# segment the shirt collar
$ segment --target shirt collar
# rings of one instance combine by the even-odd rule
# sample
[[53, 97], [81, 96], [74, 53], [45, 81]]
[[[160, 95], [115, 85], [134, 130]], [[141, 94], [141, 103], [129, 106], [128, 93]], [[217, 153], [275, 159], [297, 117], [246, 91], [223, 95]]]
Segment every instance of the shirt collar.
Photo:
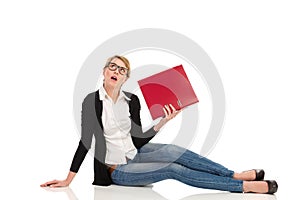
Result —
[[[102, 85], [99, 89], [99, 98], [101, 101], [105, 99], [105, 97], [108, 97], [108, 95], [106, 91]], [[123, 90], [121, 90], [120, 93], [119, 99], [120, 99], [124, 98], [125, 100], [130, 101], [131, 99], [127, 96], [125, 94]]]

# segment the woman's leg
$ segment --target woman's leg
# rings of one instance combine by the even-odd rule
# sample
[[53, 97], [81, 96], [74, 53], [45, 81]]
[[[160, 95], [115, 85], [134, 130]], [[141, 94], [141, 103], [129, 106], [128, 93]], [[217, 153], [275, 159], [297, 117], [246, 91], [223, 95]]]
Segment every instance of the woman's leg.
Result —
[[138, 162], [144, 163], [153, 162], [177, 163], [191, 169], [221, 176], [228, 177], [232, 178], [234, 173], [233, 171], [229, 170], [223, 166], [208, 159], [202, 156], [184, 148], [175, 145], [169, 144], [148, 143], [139, 149], [138, 153], [134, 159]]
[[242, 192], [243, 190], [243, 181], [239, 180], [235, 180], [231, 178], [219, 176], [204, 172], [188, 168], [179, 164], [173, 163], [137, 163], [133, 160], [127, 164], [118, 166], [113, 172], [111, 176], [113, 183], [120, 185], [133, 186], [142, 186], [154, 183], [160, 181], [168, 179], [174, 179], [191, 186], [201, 188], [221, 190], [223, 191]]

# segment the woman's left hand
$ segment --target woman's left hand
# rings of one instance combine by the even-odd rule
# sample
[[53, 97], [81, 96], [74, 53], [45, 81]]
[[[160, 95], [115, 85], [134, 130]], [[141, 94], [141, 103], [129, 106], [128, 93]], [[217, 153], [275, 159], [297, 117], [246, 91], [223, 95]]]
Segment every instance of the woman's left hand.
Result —
[[165, 113], [165, 117], [161, 119], [161, 121], [156, 125], [155, 125], [154, 129], [155, 131], [159, 131], [160, 129], [161, 128], [170, 120], [177, 116], [181, 111], [182, 110], [176, 110], [172, 104], [168, 104], [170, 105], [165, 105], [163, 109], [164, 113]]
[[178, 114], [182, 111], [180, 110], [176, 110], [172, 104], [168, 104], [170, 105], [165, 105], [163, 109], [163, 110], [165, 114], [164, 120], [165, 118], [166, 120], [167, 121], [168, 121], [172, 119], [178, 115], [176, 114]]

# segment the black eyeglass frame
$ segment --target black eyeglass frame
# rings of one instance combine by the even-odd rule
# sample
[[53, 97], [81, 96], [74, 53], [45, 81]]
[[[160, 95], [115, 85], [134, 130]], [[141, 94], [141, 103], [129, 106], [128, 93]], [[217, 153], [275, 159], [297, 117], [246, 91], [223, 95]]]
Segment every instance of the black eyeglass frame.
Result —
[[112, 71], [116, 71], [118, 68], [118, 72], [122, 75], [124, 75], [128, 76], [129, 69], [125, 67], [118, 66], [116, 63], [110, 62], [109, 62], [106, 67], [110, 70]]

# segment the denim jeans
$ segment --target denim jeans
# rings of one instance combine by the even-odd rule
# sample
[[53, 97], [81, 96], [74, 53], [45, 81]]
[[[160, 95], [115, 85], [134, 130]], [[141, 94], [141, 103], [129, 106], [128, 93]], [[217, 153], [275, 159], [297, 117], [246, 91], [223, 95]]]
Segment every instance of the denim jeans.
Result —
[[174, 179], [194, 187], [220, 190], [224, 191], [239, 192], [243, 192], [243, 181], [233, 179], [233, 171], [229, 170], [223, 166], [214, 162], [191, 151], [175, 145], [169, 144], [148, 143], [139, 149], [137, 154], [133, 160], [129, 160], [127, 164], [119, 165], [113, 172], [111, 176], [113, 183], [118, 185], [135, 186], [142, 186], [168, 179]]

